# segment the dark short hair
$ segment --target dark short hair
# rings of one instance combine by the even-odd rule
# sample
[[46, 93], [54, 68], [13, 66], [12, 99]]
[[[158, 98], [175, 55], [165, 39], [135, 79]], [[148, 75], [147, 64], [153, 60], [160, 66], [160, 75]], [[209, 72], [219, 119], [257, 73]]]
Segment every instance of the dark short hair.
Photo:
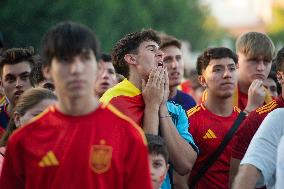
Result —
[[115, 45], [112, 51], [112, 58], [113, 62], [116, 72], [122, 75], [127, 78], [128, 78], [129, 74], [129, 67], [127, 63], [124, 59], [124, 56], [129, 53], [138, 53], [138, 49], [141, 43], [145, 42], [146, 41], [152, 41], [156, 42], [159, 46], [160, 40], [156, 32], [152, 29], [146, 29], [148, 30], [143, 30], [136, 32], [128, 34], [118, 41]]
[[112, 58], [110, 54], [106, 53], [101, 53], [100, 61], [101, 60], [103, 60], [105, 62], [112, 62]]
[[166, 48], [166, 47], [170, 46], [174, 46], [178, 48], [179, 49], [181, 49], [181, 42], [176, 38], [170, 35], [164, 34], [165, 33], [160, 33], [159, 36], [161, 40], [160, 49]]
[[43, 68], [41, 59], [38, 55], [38, 60], [33, 69], [32, 70], [30, 77], [30, 80], [33, 86], [38, 85], [38, 84], [46, 79], [43, 74], [42, 69]]
[[43, 37], [42, 42], [41, 57], [42, 55], [43, 65], [50, 66], [52, 58], [64, 59], [68, 60], [79, 54], [84, 50], [92, 50], [97, 60], [100, 58], [99, 51], [99, 46], [96, 38], [93, 32], [87, 27], [77, 23], [66, 21], [67, 22], [62, 22], [50, 28], [47, 32]]
[[30, 46], [31, 47], [23, 48], [14, 48], [8, 49], [1, 54], [0, 61], [0, 74], [2, 78], [4, 64], [5, 65], [12, 65], [17, 64], [21, 62], [26, 61], [30, 64], [31, 70], [34, 67], [37, 61], [37, 55], [35, 55], [35, 53], [34, 48]]
[[236, 54], [231, 50], [229, 48], [223, 47], [218, 47], [214, 48], [209, 48], [204, 51], [200, 56], [198, 56], [197, 60], [196, 69], [198, 73], [198, 75], [202, 75], [202, 70], [206, 69], [206, 68], [209, 64], [209, 62], [213, 59], [229, 58], [233, 59], [233, 60], [237, 65], [238, 61], [238, 58]]
[[161, 155], [163, 156], [166, 162], [167, 163], [169, 159], [169, 153], [167, 149], [166, 144], [164, 140], [164, 139], [157, 135], [149, 134], [147, 134], [145, 135], [148, 143], [148, 149], [150, 154]]
[[277, 53], [277, 54], [274, 60], [273, 61], [273, 62], [276, 66], [276, 71], [284, 71], [284, 47], [282, 47]]

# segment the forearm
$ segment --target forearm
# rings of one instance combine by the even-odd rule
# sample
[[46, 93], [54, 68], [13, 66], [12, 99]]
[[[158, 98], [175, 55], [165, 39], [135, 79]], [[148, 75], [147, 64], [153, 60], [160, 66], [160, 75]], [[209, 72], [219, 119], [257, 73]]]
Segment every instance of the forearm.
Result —
[[250, 189], [254, 189], [256, 185], [257, 181], [261, 176], [261, 174], [257, 168], [252, 165], [247, 164], [245, 165], [240, 165], [238, 173], [233, 183], [233, 189], [244, 189], [242, 188]]
[[189, 175], [191, 174], [187, 174], [183, 176], [179, 175], [178, 173], [174, 171], [174, 176], [173, 181], [174, 179], [174, 185], [175, 189], [189, 189], [188, 183]]
[[230, 174], [229, 181], [229, 188], [231, 188], [234, 180], [238, 172], [239, 164], [240, 166], [240, 161], [239, 159], [231, 158], [230, 165], [230, 172], [229, 176]]
[[171, 162], [173, 165], [175, 169], [180, 175], [184, 175], [190, 172], [194, 164], [197, 157], [197, 154], [192, 147], [186, 140], [181, 137], [176, 128], [171, 118], [172, 117], [167, 117], [164, 115], [169, 115], [168, 110], [163, 110], [165, 111], [160, 111], [160, 120], [161, 134], [165, 141], [168, 148]]
[[159, 107], [152, 106], [146, 105], [144, 110], [143, 125], [143, 129], [146, 134], [151, 134], [158, 135], [159, 129]]

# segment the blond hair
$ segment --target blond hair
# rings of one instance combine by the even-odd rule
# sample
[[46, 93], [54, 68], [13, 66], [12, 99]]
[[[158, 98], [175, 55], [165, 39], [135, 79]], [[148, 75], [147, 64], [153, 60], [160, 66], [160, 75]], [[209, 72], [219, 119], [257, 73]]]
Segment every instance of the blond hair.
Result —
[[238, 37], [237, 41], [236, 42], [236, 52], [244, 54], [250, 57], [256, 57], [261, 56], [266, 59], [268, 60], [272, 60], [274, 55], [275, 47], [272, 41], [266, 34], [257, 32], [248, 32]]

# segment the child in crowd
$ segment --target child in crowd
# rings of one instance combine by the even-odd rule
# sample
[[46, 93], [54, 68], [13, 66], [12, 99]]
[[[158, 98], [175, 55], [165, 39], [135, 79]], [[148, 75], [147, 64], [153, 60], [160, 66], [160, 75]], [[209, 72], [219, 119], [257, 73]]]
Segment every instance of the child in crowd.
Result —
[[160, 189], [163, 182], [164, 182], [169, 166], [168, 162], [169, 156], [169, 155], [164, 139], [159, 136], [150, 134], [146, 134], [146, 136], [148, 144], [149, 156], [149, 160], [153, 189]]

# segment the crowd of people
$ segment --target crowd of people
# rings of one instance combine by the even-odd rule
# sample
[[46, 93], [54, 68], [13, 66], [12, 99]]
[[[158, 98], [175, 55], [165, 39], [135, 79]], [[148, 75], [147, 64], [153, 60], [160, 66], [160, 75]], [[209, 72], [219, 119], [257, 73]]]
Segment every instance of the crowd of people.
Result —
[[0, 42], [0, 81], [2, 93], [0, 111], [0, 189], [72, 188], [125, 189], [131, 188], [140, 189], [251, 189], [262, 187], [270, 189], [284, 187], [283, 179], [284, 169], [283, 165], [284, 131], [283, 111], [284, 103], [284, 47], [277, 52], [271, 39], [265, 33], [251, 32], [242, 34], [236, 41], [236, 52], [226, 47], [213, 47], [205, 49], [197, 58], [196, 69], [190, 73], [189, 80], [184, 77], [184, 66], [181, 41], [173, 36], [151, 29], [147, 29], [127, 34], [115, 43], [110, 53], [101, 53], [96, 35], [87, 26], [68, 21], [59, 23], [49, 29], [42, 38], [40, 53], [36, 54], [33, 47], [11, 48], [6, 50]]

